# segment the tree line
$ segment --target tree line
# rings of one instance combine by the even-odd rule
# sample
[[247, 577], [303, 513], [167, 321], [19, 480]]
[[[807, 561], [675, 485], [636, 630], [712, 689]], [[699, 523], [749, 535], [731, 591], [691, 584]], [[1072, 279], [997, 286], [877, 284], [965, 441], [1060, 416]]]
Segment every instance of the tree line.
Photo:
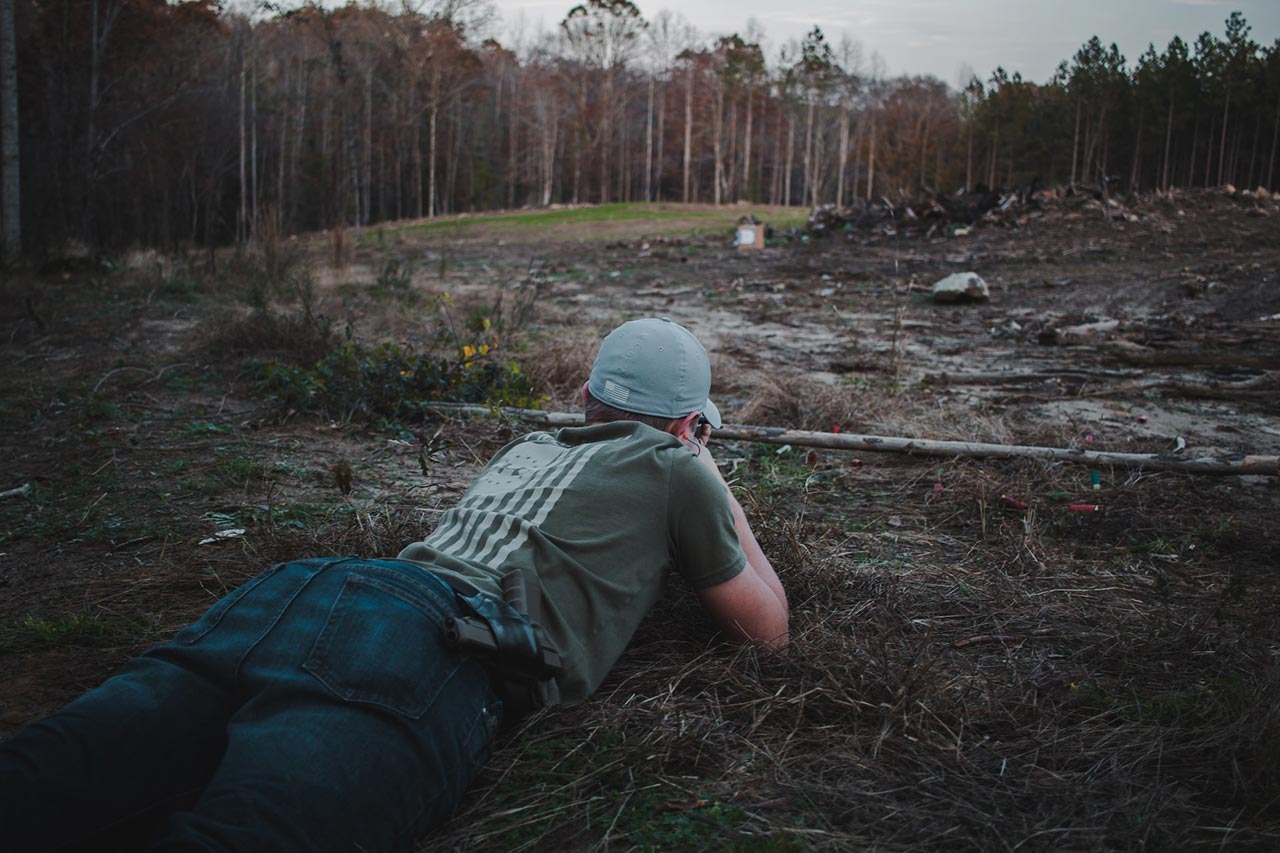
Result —
[[1226, 184], [1275, 187], [1280, 121], [1280, 42], [1259, 46], [1242, 14], [1232, 12], [1222, 33], [1147, 49], [1134, 63], [1094, 36], [1042, 84], [997, 69], [985, 80], [974, 75], [960, 91], [931, 76], [887, 76], [880, 61], [846, 37], [833, 45], [817, 25], [802, 39], [770, 48], [755, 24], [740, 33], [705, 38], [668, 10], [647, 21], [629, 0], [591, 0], [568, 9], [555, 31], [501, 42], [484, 36], [490, 11], [481, 0], [352, 4], [339, 8], [261, 4], [251, 13], [226, 8], [217, 0], [0, 0], [0, 210], [7, 256], [53, 250], [73, 239], [92, 247], [214, 245], [249, 241], [265, 227], [278, 234], [470, 211], [612, 201], [749, 202], [807, 205], [961, 187], [1078, 184], [1106, 193]]

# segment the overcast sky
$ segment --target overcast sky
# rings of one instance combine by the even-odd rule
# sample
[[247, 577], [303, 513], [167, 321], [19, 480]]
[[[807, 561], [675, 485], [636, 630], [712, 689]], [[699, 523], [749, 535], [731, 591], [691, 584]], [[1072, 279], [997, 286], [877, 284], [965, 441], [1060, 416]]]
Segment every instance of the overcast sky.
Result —
[[[1060, 60], [1068, 59], [1095, 33], [1107, 44], [1115, 42], [1132, 66], [1150, 41], [1160, 52], [1175, 34], [1190, 42], [1206, 30], [1221, 38], [1225, 20], [1233, 9], [1242, 11], [1252, 28], [1251, 38], [1267, 46], [1280, 37], [1280, 0], [992, 0], [694, 0], [678, 4], [669, 0], [633, 0], [647, 20], [665, 7], [681, 13], [704, 35], [745, 31], [748, 19], [754, 17], [766, 34], [766, 46], [772, 59], [778, 45], [819, 25], [833, 46], [843, 33], [860, 42], [868, 59], [874, 51], [881, 56], [890, 75], [931, 74], [955, 86], [965, 65], [985, 79], [999, 65], [1034, 82], [1047, 82]], [[503, 19], [498, 31], [508, 35], [523, 14], [526, 33], [554, 28], [578, 0], [494, 0]]]

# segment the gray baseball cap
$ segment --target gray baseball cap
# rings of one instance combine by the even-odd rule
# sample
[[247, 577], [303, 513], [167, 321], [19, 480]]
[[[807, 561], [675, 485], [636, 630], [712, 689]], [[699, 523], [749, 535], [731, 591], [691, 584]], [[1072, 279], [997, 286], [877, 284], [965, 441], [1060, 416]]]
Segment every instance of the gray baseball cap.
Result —
[[604, 340], [589, 377], [588, 388], [592, 396], [601, 402], [632, 413], [674, 418], [700, 412], [716, 429], [722, 426], [720, 413], [708, 397], [711, 381], [709, 358], [704, 347], [689, 330], [666, 317], [629, 321], [614, 329]]

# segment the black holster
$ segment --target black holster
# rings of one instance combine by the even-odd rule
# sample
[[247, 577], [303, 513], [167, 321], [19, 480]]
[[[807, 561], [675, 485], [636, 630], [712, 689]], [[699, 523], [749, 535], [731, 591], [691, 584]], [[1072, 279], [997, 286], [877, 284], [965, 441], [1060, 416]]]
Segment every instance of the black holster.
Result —
[[481, 592], [469, 595], [458, 593], [456, 598], [469, 615], [448, 618], [444, 625], [446, 644], [485, 665], [490, 671], [503, 704], [503, 724], [508, 727], [531, 711], [543, 706], [540, 686], [563, 671], [561, 656], [546, 637], [540, 625], [540, 589], [535, 587], [533, 599], [529, 597], [523, 575], [518, 569], [512, 569], [502, 579], [503, 599]]

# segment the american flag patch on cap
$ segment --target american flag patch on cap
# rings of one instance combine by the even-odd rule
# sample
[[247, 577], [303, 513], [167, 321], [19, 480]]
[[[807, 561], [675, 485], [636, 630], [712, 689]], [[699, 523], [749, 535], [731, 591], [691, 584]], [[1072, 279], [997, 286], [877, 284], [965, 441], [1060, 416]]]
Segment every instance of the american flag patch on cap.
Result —
[[606, 380], [604, 389], [604, 393], [616, 402], [624, 404], [627, 402], [631, 390], [611, 380]]

